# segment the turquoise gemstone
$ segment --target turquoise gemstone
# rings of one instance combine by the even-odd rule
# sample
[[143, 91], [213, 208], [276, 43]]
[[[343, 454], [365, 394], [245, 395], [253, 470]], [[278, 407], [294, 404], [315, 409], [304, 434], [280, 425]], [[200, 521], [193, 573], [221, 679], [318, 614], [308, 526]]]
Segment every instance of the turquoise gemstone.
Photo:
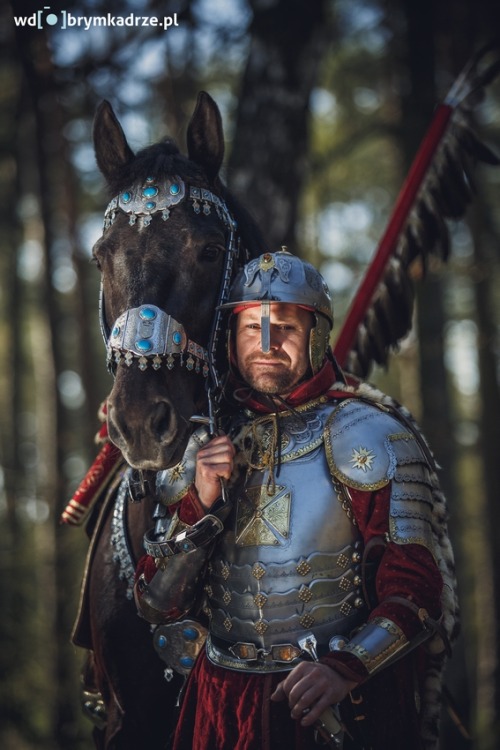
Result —
[[164, 648], [167, 646], [167, 639], [164, 635], [160, 635], [158, 638], [157, 642], [159, 647], [163, 649]]
[[151, 342], [146, 339], [141, 339], [137, 341], [135, 345], [138, 350], [145, 353], [151, 350], [153, 346]]
[[179, 345], [182, 343], [182, 336], [180, 332], [177, 331], [173, 333], [173, 340], [174, 344]]
[[140, 312], [140, 317], [144, 320], [151, 320], [155, 319], [157, 314], [155, 310], [154, 309], [149, 307], [144, 307]]
[[112, 331], [112, 336], [116, 337], [120, 332], [120, 328], [119, 326], [115, 326]]
[[194, 641], [196, 640], [198, 636], [198, 632], [195, 628], [191, 627], [187, 627], [183, 629], [183, 636], [184, 636], [186, 640]]
[[122, 201], [125, 203], [126, 203], [130, 202], [131, 198], [132, 197], [130, 192], [124, 192], [121, 196]]
[[156, 203], [153, 201], [148, 201], [145, 205], [145, 206], [147, 210], [151, 210], [155, 208], [156, 207]]
[[192, 657], [186, 656], [182, 656], [180, 659], [180, 664], [184, 667], [190, 669], [194, 664], [194, 660]]
[[158, 188], [156, 187], [151, 186], [143, 189], [143, 196], [147, 198], [155, 197], [158, 193]]
[[170, 193], [175, 196], [176, 195], [178, 194], [180, 190], [180, 186], [177, 184], [175, 183], [170, 186]]

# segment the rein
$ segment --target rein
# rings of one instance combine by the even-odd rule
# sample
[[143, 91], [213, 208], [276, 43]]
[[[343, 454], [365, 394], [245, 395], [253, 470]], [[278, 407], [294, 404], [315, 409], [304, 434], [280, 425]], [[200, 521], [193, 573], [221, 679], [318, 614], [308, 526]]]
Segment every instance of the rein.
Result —
[[108, 205], [104, 215], [104, 231], [113, 224], [119, 213], [128, 214], [130, 226], [148, 227], [154, 215], [161, 212], [162, 221], [168, 221], [171, 209], [187, 198], [191, 200], [194, 213], [209, 216], [213, 208], [228, 230], [224, 266], [207, 349], [188, 338], [184, 326], [165, 311], [152, 304], [147, 304], [127, 310], [121, 314], [110, 329], [105, 320], [103, 286], [102, 278], [99, 305], [100, 328], [106, 348], [108, 369], [112, 372], [118, 364], [123, 363], [129, 367], [136, 361], [141, 371], [145, 371], [150, 364], [155, 371], [164, 365], [169, 369], [173, 368], [176, 361], [206, 378], [210, 375], [211, 383], [207, 388], [211, 409], [214, 392], [219, 392], [221, 381], [216, 365], [216, 351], [220, 333], [223, 313], [220, 308], [227, 300], [233, 273], [234, 258], [239, 254], [240, 246], [236, 231], [236, 223], [223, 200], [207, 189], [187, 185], [179, 176], [173, 176], [158, 181], [148, 177], [142, 185], [137, 184], [115, 196]]

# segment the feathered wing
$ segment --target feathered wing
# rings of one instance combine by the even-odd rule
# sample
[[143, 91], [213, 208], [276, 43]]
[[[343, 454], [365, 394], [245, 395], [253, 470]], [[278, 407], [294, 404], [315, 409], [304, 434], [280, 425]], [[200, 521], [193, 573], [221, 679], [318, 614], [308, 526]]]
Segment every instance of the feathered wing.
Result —
[[425, 271], [428, 257], [433, 255], [446, 261], [449, 251], [449, 233], [445, 220], [462, 218], [474, 192], [473, 175], [478, 162], [499, 166], [500, 160], [477, 136], [472, 127], [472, 112], [484, 94], [484, 88], [500, 71], [499, 51], [495, 60], [479, 70], [480, 63], [490, 48], [485, 48], [473, 58], [456, 81], [445, 100], [438, 108], [400, 193], [388, 225], [341, 329], [334, 350], [339, 364], [348, 372], [363, 378], [367, 376], [373, 364], [386, 364], [390, 352], [411, 328], [414, 303], [414, 288], [410, 273], [412, 263], [419, 258]]

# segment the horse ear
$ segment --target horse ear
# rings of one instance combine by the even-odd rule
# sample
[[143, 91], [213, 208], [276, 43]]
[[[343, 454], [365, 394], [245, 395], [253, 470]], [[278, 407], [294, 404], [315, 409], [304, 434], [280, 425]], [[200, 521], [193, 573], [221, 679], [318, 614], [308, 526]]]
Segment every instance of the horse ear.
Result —
[[112, 183], [114, 178], [121, 169], [135, 157], [129, 146], [122, 128], [109, 102], [104, 99], [98, 107], [94, 118], [93, 135], [94, 148], [98, 166], [108, 183]]
[[222, 120], [218, 106], [208, 93], [201, 91], [198, 95], [196, 106], [187, 129], [187, 139], [188, 155], [191, 160], [203, 167], [210, 181], [215, 181], [221, 167], [224, 155], [224, 140]]

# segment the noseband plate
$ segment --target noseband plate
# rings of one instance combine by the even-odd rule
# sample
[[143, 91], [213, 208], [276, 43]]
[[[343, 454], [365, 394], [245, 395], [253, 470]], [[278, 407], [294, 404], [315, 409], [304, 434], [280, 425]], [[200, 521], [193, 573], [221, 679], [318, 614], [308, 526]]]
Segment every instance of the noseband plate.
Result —
[[186, 366], [188, 370], [202, 371], [204, 377], [208, 375], [208, 351], [189, 339], [182, 325], [171, 316], [153, 304], [148, 304], [126, 310], [116, 321], [112, 329], [107, 345], [108, 361], [118, 364], [123, 361], [130, 366], [136, 358], [139, 368], [144, 371], [151, 360], [153, 369], [159, 369], [164, 361], [169, 370], [174, 366], [174, 355], [182, 356], [187, 353]]

